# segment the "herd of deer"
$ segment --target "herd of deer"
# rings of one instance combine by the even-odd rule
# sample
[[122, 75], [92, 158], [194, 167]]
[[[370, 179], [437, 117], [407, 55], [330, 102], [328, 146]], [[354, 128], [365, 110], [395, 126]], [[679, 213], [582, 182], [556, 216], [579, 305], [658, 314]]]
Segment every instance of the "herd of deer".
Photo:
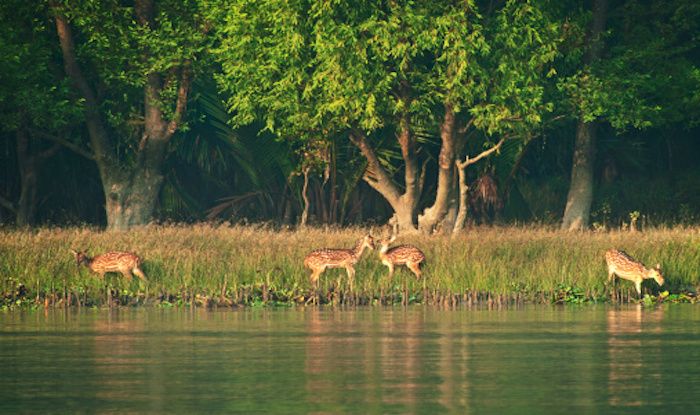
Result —
[[[332, 248], [324, 248], [311, 251], [304, 259], [304, 266], [311, 270], [310, 281], [317, 288], [319, 277], [327, 268], [345, 268], [350, 285], [353, 284], [355, 273], [354, 265], [358, 262], [366, 248], [375, 249], [375, 238], [368, 232], [352, 249]], [[85, 265], [93, 272], [99, 274], [103, 279], [106, 272], [119, 272], [130, 281], [133, 273], [143, 281], [147, 281], [145, 274], [141, 269], [142, 260], [137, 254], [126, 252], [110, 252], [92, 257], [87, 256], [87, 252], [72, 250], [78, 266]], [[660, 287], [665, 283], [659, 264], [652, 268], [647, 268], [641, 263], [622, 251], [610, 248], [605, 254], [608, 272], [608, 284], [612, 281], [615, 275], [620, 278], [632, 281], [639, 296], [641, 296], [641, 286], [644, 279], [654, 279]], [[379, 239], [379, 257], [381, 261], [389, 270], [389, 278], [393, 275], [395, 267], [399, 265], [405, 265], [418, 279], [422, 276], [421, 265], [425, 260], [425, 255], [418, 247], [406, 244], [389, 248], [396, 238], [396, 228], [389, 236]]]

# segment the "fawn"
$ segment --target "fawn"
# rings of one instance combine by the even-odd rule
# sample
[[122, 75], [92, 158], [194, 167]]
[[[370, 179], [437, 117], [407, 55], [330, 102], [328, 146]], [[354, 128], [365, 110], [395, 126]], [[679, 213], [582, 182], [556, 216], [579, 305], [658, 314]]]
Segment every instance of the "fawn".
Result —
[[395, 265], [406, 265], [415, 275], [418, 280], [422, 276], [421, 268], [421, 263], [425, 260], [425, 256], [423, 252], [415, 246], [406, 244], [397, 246], [389, 249], [389, 245], [396, 240], [396, 228], [389, 237], [380, 240], [379, 256], [383, 264], [389, 268], [389, 278], [393, 276]]
[[634, 282], [637, 293], [641, 298], [641, 285], [644, 279], [654, 279], [660, 287], [665, 283], [658, 263], [655, 268], [647, 269], [643, 264], [637, 261], [624, 252], [614, 249], [610, 249], [605, 254], [608, 271], [608, 283], [613, 280], [614, 274], [621, 278]]
[[98, 274], [104, 279], [104, 275], [108, 272], [119, 272], [131, 282], [132, 276], [132, 272], [145, 282], [147, 281], [145, 274], [140, 268], [143, 260], [135, 254], [126, 252], [109, 252], [96, 256], [93, 258], [87, 256], [87, 251], [79, 251], [71, 250], [77, 262], [78, 266], [83, 265], [87, 266], [91, 271]]
[[347, 273], [348, 279], [352, 286], [355, 274], [354, 264], [359, 260], [365, 248], [374, 249], [374, 238], [368, 234], [359, 240], [353, 249], [333, 249], [325, 248], [315, 250], [306, 255], [304, 262], [304, 266], [312, 271], [310, 278], [311, 283], [316, 287], [320, 276], [327, 268], [345, 268]]

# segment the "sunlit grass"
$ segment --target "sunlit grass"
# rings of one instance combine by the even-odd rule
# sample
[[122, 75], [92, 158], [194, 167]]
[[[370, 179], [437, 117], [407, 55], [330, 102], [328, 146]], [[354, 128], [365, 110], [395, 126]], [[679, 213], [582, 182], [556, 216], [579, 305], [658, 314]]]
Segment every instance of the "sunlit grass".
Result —
[[[367, 230], [358, 228], [342, 229], [277, 230], [265, 227], [194, 225], [190, 226], [152, 226], [125, 232], [109, 233], [87, 228], [49, 228], [30, 231], [0, 230], [0, 294], [3, 303], [102, 305], [107, 303], [107, 287], [113, 290], [114, 300], [121, 304], [246, 305], [307, 303], [314, 294], [302, 263], [306, 252], [321, 247], [351, 247]], [[568, 233], [545, 228], [485, 227], [471, 229], [459, 236], [400, 236], [396, 243], [411, 243], [421, 248], [427, 256], [423, 280], [417, 281], [408, 270], [399, 268], [393, 279], [387, 278], [387, 269], [380, 263], [376, 251], [367, 251], [356, 267], [357, 275], [352, 293], [342, 270], [329, 270], [321, 276], [320, 302], [373, 304], [401, 302], [404, 295], [409, 302], [437, 303], [472, 298], [513, 298], [517, 295], [529, 301], [550, 301], [562, 291], [575, 288], [583, 292], [586, 300], [604, 300], [606, 273], [603, 252], [612, 247], [622, 249], [649, 266], [661, 263], [667, 282], [666, 289], [672, 292], [694, 291], [700, 279], [700, 231], [695, 228], [656, 229], [643, 232], [602, 232]], [[69, 249], [88, 249], [92, 255], [111, 250], [133, 251], [143, 257], [149, 284], [129, 283], [117, 274], [108, 274], [106, 282], [75, 264]], [[618, 286], [625, 294], [632, 290], [632, 284], [622, 280]], [[658, 292], [653, 283], [645, 282], [646, 291]]]

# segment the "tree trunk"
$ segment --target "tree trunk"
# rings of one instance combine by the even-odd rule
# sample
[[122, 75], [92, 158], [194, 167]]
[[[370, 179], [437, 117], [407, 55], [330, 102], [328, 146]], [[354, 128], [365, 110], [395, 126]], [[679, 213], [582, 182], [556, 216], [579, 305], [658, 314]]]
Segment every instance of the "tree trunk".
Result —
[[427, 234], [432, 233], [437, 225], [443, 220], [448, 211], [450, 204], [450, 198], [453, 193], [454, 181], [455, 145], [455, 115], [451, 106], [446, 103], [444, 118], [441, 127], [441, 148], [439, 158], [438, 182], [435, 200], [432, 206], [424, 210], [423, 214], [418, 217], [420, 231]]
[[[173, 83], [177, 80], [177, 95], [171, 118], [167, 120], [164, 113], [164, 103], [161, 96], [165, 83], [161, 74], [154, 72], [147, 73], [144, 85], [144, 123], [143, 134], [135, 152], [135, 162], [128, 164], [119, 158], [111, 139], [107, 124], [100, 113], [101, 102], [82, 71], [78, 62], [71, 28], [58, 3], [51, 3], [55, 16], [55, 21], [66, 73], [85, 101], [85, 117], [95, 161], [98, 167], [104, 190], [108, 230], [124, 230], [134, 226], [147, 224], [152, 218], [163, 181], [162, 167], [168, 143], [179, 126], [185, 110], [191, 81], [190, 61], [183, 61], [180, 67], [167, 73]], [[151, 28], [155, 26], [155, 9], [153, 0], [136, 0], [134, 4], [136, 19], [141, 26]], [[144, 60], [148, 59], [150, 51], [144, 49], [141, 53]]]
[[461, 232], [464, 228], [466, 223], [468, 211], [468, 195], [469, 187], [467, 181], [466, 168], [459, 168], [458, 164], [459, 184], [459, 205], [458, 210], [457, 217], [454, 224], [453, 231], [454, 234]]
[[42, 164], [59, 150], [60, 146], [56, 144], [46, 150], [40, 151], [36, 148], [37, 144], [24, 126], [20, 126], [16, 134], [17, 158], [20, 176], [20, 195], [15, 209], [16, 219], [15, 223], [19, 227], [24, 227], [33, 225], [36, 220], [36, 212], [38, 201], [38, 180]]
[[304, 205], [300, 220], [299, 227], [303, 228], [307, 226], [308, 217], [309, 213], [310, 203], [308, 195], [309, 175], [310, 167], [305, 167], [303, 171], [303, 175], [304, 179], [303, 181], [302, 196], [304, 203]]
[[488, 149], [483, 151], [473, 158], [467, 156], [464, 161], [456, 160], [455, 163], [458, 173], [459, 179], [458, 183], [459, 191], [459, 197], [458, 201], [459, 205], [456, 219], [454, 220], [453, 233], [458, 233], [463, 229], [466, 222], [468, 211], [468, 195], [469, 187], [467, 181], [466, 168], [470, 165], [474, 164], [484, 158], [489, 156], [500, 149], [509, 136], [507, 135], [501, 138], [498, 143]]
[[[584, 122], [582, 118], [577, 125], [571, 177], [571, 181], [561, 227], [565, 230], [580, 230], [588, 228], [594, 188], [593, 179], [593, 169], [595, 153], [596, 129], [595, 121], [591, 122]], [[601, 37], [605, 27], [607, 8], [607, 0], [594, 0], [593, 7], [593, 15], [590, 29], [587, 35], [588, 50], [584, 58], [584, 64], [588, 66], [600, 58], [603, 43]]]
[[415, 212], [419, 195], [421, 191], [421, 180], [416, 174], [416, 163], [413, 139], [410, 134], [407, 121], [401, 124], [401, 129], [397, 138], [401, 146], [405, 164], [405, 177], [406, 191], [402, 194], [384, 169], [364, 134], [358, 131], [353, 131], [350, 135], [350, 139], [360, 150], [369, 163], [363, 179], [389, 203], [395, 213], [393, 219], [398, 224], [400, 232], [413, 233], [417, 231], [415, 223]]
[[576, 141], [573, 162], [570, 187], [567, 198], [567, 202], [562, 223], [562, 229], [567, 230], [580, 230], [588, 228], [589, 224], [590, 213], [593, 197], [593, 171], [596, 131], [595, 123], [588, 123], [580, 121], [577, 128]]
[[105, 207], [107, 215], [107, 229], [121, 231], [127, 230], [133, 227], [147, 224], [152, 220], [156, 203], [164, 179], [158, 170], [135, 171], [130, 177], [121, 177], [117, 174], [113, 177], [103, 179], [106, 203]]
[[24, 227], [32, 225], [35, 219], [37, 193], [38, 173], [37, 158], [31, 153], [30, 144], [30, 138], [25, 129], [20, 127], [17, 131], [16, 137], [17, 141], [17, 158], [20, 176], [20, 195], [16, 207], [16, 225], [19, 227]]

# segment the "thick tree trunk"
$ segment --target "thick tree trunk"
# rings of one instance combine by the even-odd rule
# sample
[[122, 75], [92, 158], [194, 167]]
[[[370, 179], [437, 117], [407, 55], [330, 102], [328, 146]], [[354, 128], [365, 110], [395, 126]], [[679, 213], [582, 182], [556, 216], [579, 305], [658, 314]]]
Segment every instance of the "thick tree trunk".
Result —
[[[168, 73], [173, 83], [177, 76], [177, 96], [172, 116], [169, 120], [165, 118], [161, 93], [165, 85], [162, 74], [151, 72], [146, 75], [144, 87], [144, 123], [143, 134], [137, 148], [134, 163], [128, 165], [119, 159], [100, 111], [101, 102], [82, 71], [78, 62], [71, 28], [58, 3], [51, 3], [55, 13], [56, 26], [64, 61], [65, 71], [85, 101], [85, 116], [95, 161], [100, 173], [106, 200], [107, 230], [124, 230], [134, 226], [146, 224], [151, 221], [163, 181], [162, 168], [168, 143], [179, 126], [185, 110], [191, 79], [190, 62], [184, 61], [178, 71], [172, 71]], [[136, 19], [141, 26], [152, 28], [155, 24], [155, 8], [153, 0], [136, 0], [134, 4]], [[149, 50], [142, 50], [142, 59], [147, 60], [150, 54]]]
[[130, 177], [121, 178], [117, 175], [107, 179], [103, 179], [106, 203], [105, 207], [107, 215], [107, 229], [120, 231], [127, 230], [133, 227], [147, 224], [152, 220], [156, 203], [163, 181], [163, 177], [158, 170], [144, 170]]
[[562, 223], [562, 229], [567, 230], [579, 230], [588, 228], [590, 215], [590, 211], [593, 199], [593, 171], [596, 131], [596, 126], [594, 122], [590, 123], [580, 121], [577, 127], [576, 142], [574, 153], [570, 187], [567, 198], [567, 202]]
[[421, 191], [421, 180], [416, 174], [416, 164], [413, 140], [408, 129], [408, 123], [404, 122], [397, 138], [401, 146], [405, 164], [405, 176], [406, 190], [401, 194], [398, 188], [381, 164], [369, 142], [362, 132], [355, 131], [350, 134], [350, 139], [360, 150], [369, 163], [363, 179], [386, 200], [395, 212], [393, 219], [398, 224], [400, 233], [413, 233], [417, 231], [415, 223], [415, 214], [418, 198]]
[[441, 148], [439, 158], [438, 182], [435, 200], [432, 206], [424, 210], [423, 214], [419, 216], [418, 221], [421, 232], [428, 234], [432, 233], [437, 225], [442, 221], [447, 213], [450, 206], [450, 202], [454, 189], [454, 171], [456, 138], [455, 129], [455, 115], [450, 105], [445, 105], [445, 112], [441, 128]]
[[[573, 159], [570, 188], [567, 197], [567, 201], [561, 227], [565, 230], [580, 230], [588, 228], [594, 188], [593, 166], [595, 154], [596, 128], [595, 122], [585, 122], [581, 119], [577, 126]], [[589, 65], [600, 59], [603, 43], [601, 37], [605, 27], [607, 8], [607, 0], [594, 0], [593, 7], [593, 15], [590, 29], [587, 35], [588, 50], [584, 58], [584, 64]]]

